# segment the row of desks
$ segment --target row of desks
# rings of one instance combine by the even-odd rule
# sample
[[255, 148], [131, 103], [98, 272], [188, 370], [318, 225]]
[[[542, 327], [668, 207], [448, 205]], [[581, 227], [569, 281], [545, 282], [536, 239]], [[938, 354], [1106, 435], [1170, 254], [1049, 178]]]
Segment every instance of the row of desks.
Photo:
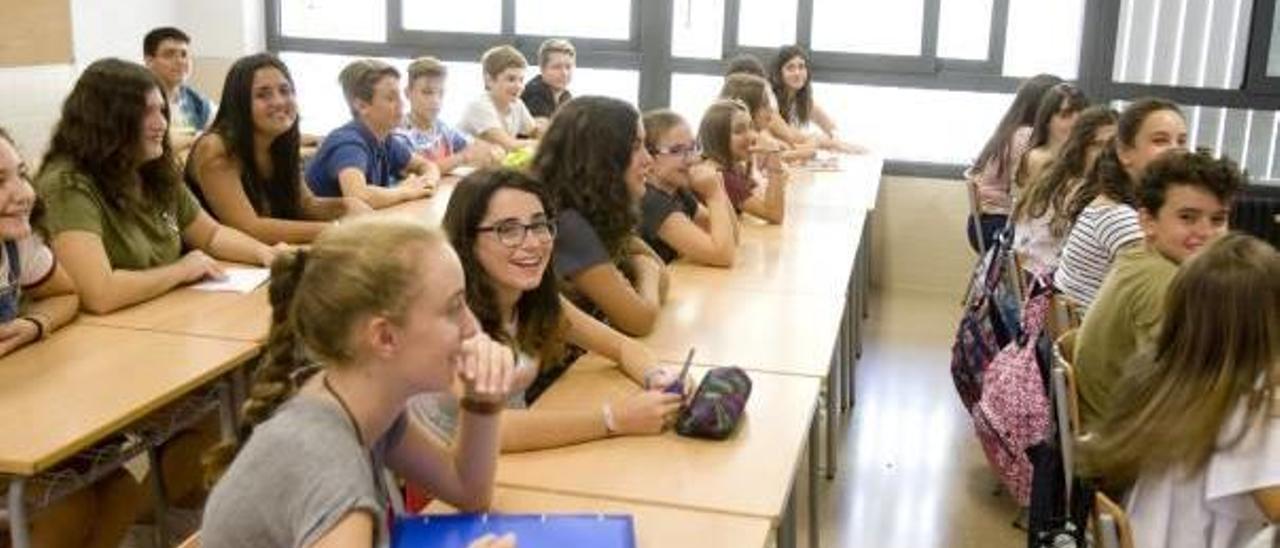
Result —
[[[619, 438], [553, 450], [502, 456], [496, 510], [550, 509], [615, 511], [624, 506], [637, 516], [641, 546], [705, 545], [705, 539], [688, 535], [679, 543], [665, 524], [688, 520], [722, 525], [754, 541], [725, 544], [737, 546], [763, 545], [766, 532], [785, 518], [796, 469], [811, 433], [821, 380], [829, 379], [848, 308], [868, 212], [879, 183], [880, 160], [852, 157], [844, 171], [801, 175], [790, 189], [787, 223], [779, 227], [744, 221], [736, 268], [716, 269], [679, 263], [672, 266], [671, 292], [655, 331], [646, 341], [662, 359], [677, 362], [692, 345], [701, 366], [738, 365], [752, 371], [755, 387], [742, 430], [724, 443], [689, 440], [675, 436]], [[268, 329], [270, 316], [265, 287], [248, 294], [211, 293], [182, 288], [152, 301], [105, 316], [86, 315], [41, 343], [0, 359], [0, 475], [22, 478], [38, 474], [142, 417], [231, 372], [256, 355]], [[588, 356], [542, 396], [536, 407], [553, 408], [605, 400], [636, 387], [601, 359]], [[389, 210], [439, 223], [453, 187], [448, 181], [432, 199], [405, 204]]]

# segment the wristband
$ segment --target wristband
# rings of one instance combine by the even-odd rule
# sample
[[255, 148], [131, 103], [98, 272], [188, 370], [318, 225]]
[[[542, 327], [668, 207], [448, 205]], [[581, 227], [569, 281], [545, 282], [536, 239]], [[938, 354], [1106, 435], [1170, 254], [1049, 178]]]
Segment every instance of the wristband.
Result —
[[605, 428], [608, 435], [612, 435], [616, 434], [618, 430], [615, 423], [611, 407], [608, 403], [602, 406], [602, 415]]
[[505, 406], [505, 402], [501, 401], [482, 401], [469, 397], [463, 397], [460, 401], [460, 407], [465, 410], [474, 414], [483, 415], [494, 415], [501, 411]]
[[44, 339], [45, 329], [43, 322], [32, 316], [22, 316], [17, 319], [30, 321], [36, 328], [36, 335], [33, 341], [38, 341]]

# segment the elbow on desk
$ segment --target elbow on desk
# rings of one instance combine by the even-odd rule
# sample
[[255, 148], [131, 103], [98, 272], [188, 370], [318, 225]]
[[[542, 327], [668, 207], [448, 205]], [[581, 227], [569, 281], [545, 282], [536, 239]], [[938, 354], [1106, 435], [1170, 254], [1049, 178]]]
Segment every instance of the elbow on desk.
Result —
[[97, 295], [81, 294], [79, 298], [79, 307], [84, 310], [92, 314], [101, 315], [110, 313], [126, 306], [126, 303], [119, 302], [115, 299], [106, 295]]
[[642, 337], [650, 335], [653, 331], [655, 326], [658, 314], [657, 306], [646, 306], [644, 310], [638, 310], [631, 314], [619, 315], [610, 318], [611, 325], [627, 335], [635, 337]]

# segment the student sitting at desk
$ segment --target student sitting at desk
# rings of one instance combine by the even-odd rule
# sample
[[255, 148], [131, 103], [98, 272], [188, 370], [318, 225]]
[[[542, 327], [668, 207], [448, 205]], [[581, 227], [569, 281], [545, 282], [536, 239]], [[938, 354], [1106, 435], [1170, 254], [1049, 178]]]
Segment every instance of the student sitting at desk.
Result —
[[530, 145], [529, 139], [539, 138], [544, 126], [537, 122], [521, 98], [521, 94], [524, 87], [524, 74], [527, 63], [523, 55], [513, 47], [504, 45], [491, 48], [484, 53], [481, 60], [484, 76], [485, 93], [471, 102], [467, 107], [457, 127], [472, 136], [511, 152]]
[[[389, 546], [393, 488], [385, 483], [384, 466], [465, 511], [482, 511], [490, 505], [499, 448], [500, 416], [514, 376], [512, 350], [485, 337], [468, 307], [463, 269], [442, 233], [419, 223], [394, 218], [362, 218], [324, 232], [310, 249], [285, 254], [273, 264], [269, 291], [273, 321], [262, 365], [256, 373], [250, 398], [243, 407], [243, 447], [225, 446], [206, 458], [210, 475], [218, 478], [205, 510], [200, 543], [207, 548]], [[444, 447], [406, 414], [406, 401], [419, 393], [447, 390], [457, 378], [463, 386], [462, 415], [456, 446]], [[488, 539], [471, 546], [514, 546], [513, 539]]]
[[47, 222], [53, 250], [79, 290], [82, 306], [92, 313], [103, 314], [162, 295], [180, 285], [222, 273], [214, 259], [261, 265], [271, 264], [276, 251], [231, 227], [221, 225], [204, 212], [180, 178], [167, 137], [168, 108], [155, 77], [142, 66], [113, 58], [93, 62], [82, 74], [64, 104], [63, 111], [37, 179], [37, 189], [47, 208]]
[[[467, 302], [485, 333], [517, 350], [516, 372], [507, 407], [520, 410], [507, 413], [502, 431], [503, 451], [523, 451], [568, 445], [615, 435], [657, 434], [673, 421], [680, 407], [681, 396], [660, 391], [674, 380], [675, 372], [655, 365], [655, 359], [647, 347], [590, 317], [560, 295], [556, 276], [549, 267], [556, 230], [554, 211], [549, 209], [544, 191], [529, 176], [510, 170], [477, 172], [463, 180], [453, 192], [442, 224], [460, 258], [467, 280]], [[548, 378], [563, 370], [567, 343], [612, 359], [636, 382], [651, 389], [598, 407], [551, 411], [527, 411], [526, 391], [541, 376]], [[455, 431], [457, 400], [446, 393], [420, 397], [415, 407], [441, 436], [449, 440]]]
[[[851, 153], [863, 152], [862, 148], [842, 141], [838, 138], [836, 123], [815, 100], [813, 94], [811, 66], [807, 52], [799, 46], [789, 45], [780, 48], [774, 59], [768, 79], [777, 103], [777, 111], [787, 126], [801, 131], [801, 135], [813, 135], [814, 131], [806, 131], [816, 125], [817, 134], [814, 143], [821, 148]], [[784, 139], [793, 142], [786, 132], [781, 132]]]
[[314, 196], [302, 180], [299, 145], [300, 135], [294, 84], [286, 66], [272, 54], [262, 53], [241, 58], [229, 70], [224, 84], [220, 110], [207, 133], [197, 140], [185, 169], [185, 181], [202, 205], [219, 221], [236, 228], [265, 243], [309, 243], [334, 220], [344, 215], [371, 211], [365, 203], [355, 198], [321, 198]]
[[664, 261], [669, 262], [679, 257], [710, 266], [729, 267], [734, 263], [737, 224], [733, 208], [718, 174], [708, 166], [699, 166], [700, 149], [688, 125], [683, 118], [671, 110], [661, 109], [646, 113], [643, 118], [646, 137], [646, 147], [655, 160], [641, 205], [640, 234]]
[[553, 263], [555, 271], [579, 304], [601, 313], [612, 326], [635, 337], [651, 333], [666, 293], [667, 273], [661, 259], [635, 234], [638, 221], [635, 208], [644, 193], [644, 184], [652, 159], [644, 146], [644, 134], [638, 111], [630, 104], [609, 97], [587, 96], [572, 99], [557, 114], [533, 161], [531, 172], [544, 186], [559, 210]]
[[[777, 150], [755, 150], [757, 135], [748, 106], [740, 101], [722, 99], [712, 104], [703, 116], [698, 134], [698, 139], [708, 165], [720, 173], [727, 194], [736, 212], [746, 212], [773, 224], [780, 224], [785, 216], [786, 187], [788, 179]], [[767, 182], [762, 190], [757, 178], [758, 174], [755, 168], [757, 154], [767, 173]]]
[[361, 59], [348, 64], [339, 74], [339, 80], [353, 120], [329, 133], [305, 172], [306, 182], [317, 197], [356, 197], [376, 209], [431, 196], [440, 177], [439, 168], [423, 157], [415, 155], [403, 138], [392, 136], [403, 117], [399, 71], [384, 62], [371, 59]]
[[[0, 241], [0, 278], [4, 284], [0, 294], [0, 355], [6, 355], [25, 345], [37, 342], [73, 319], [79, 305], [71, 279], [33, 228], [31, 218], [36, 202], [25, 164], [19, 155], [10, 134], [0, 127]], [[117, 547], [133, 521], [145, 495], [142, 486], [125, 471], [117, 471], [96, 483], [72, 493], [36, 514], [29, 526], [33, 545], [44, 547]], [[0, 535], [13, 526], [0, 517]], [[29, 492], [30, 497], [40, 497], [42, 492]], [[4, 481], [0, 479], [0, 490], [4, 490]]]
[[408, 66], [408, 81], [405, 91], [410, 103], [410, 111], [403, 125], [396, 130], [397, 135], [407, 138], [414, 152], [439, 166], [440, 171], [446, 174], [461, 166], [483, 167], [496, 164], [504, 154], [501, 149], [481, 140], [471, 140], [439, 118], [443, 102], [447, 77], [447, 67], [436, 58], [427, 56], [416, 59]]

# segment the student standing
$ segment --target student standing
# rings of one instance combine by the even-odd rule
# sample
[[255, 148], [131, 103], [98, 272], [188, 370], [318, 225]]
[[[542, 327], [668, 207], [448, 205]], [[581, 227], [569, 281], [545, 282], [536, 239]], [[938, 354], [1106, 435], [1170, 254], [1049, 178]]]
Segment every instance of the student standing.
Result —
[[240, 58], [229, 70], [223, 88], [220, 109], [208, 132], [198, 140], [185, 167], [186, 182], [201, 204], [219, 221], [266, 243], [309, 243], [338, 217], [370, 211], [366, 203], [354, 198], [317, 198], [304, 183], [301, 172], [300, 135], [294, 83], [286, 66], [272, 54], [262, 53]]
[[399, 71], [387, 64], [373, 59], [361, 59], [348, 64], [338, 77], [353, 120], [327, 135], [305, 172], [306, 181], [315, 195], [322, 197], [348, 197], [360, 199], [376, 210], [407, 201], [427, 197], [432, 194], [440, 176], [439, 168], [424, 158], [415, 155], [404, 139], [391, 137], [403, 118]]
[[1280, 255], [1265, 242], [1243, 234], [1228, 234], [1184, 265], [1172, 282], [1164, 306], [1164, 321], [1153, 347], [1139, 355], [1119, 382], [1110, 411], [1081, 451], [1087, 470], [1115, 490], [1131, 485], [1126, 502], [1136, 548], [1239, 548], [1266, 526], [1280, 523], [1280, 397], [1276, 396], [1280, 372]]
[[546, 123], [560, 106], [572, 98], [572, 94], [568, 90], [576, 62], [576, 49], [567, 39], [552, 38], [543, 41], [538, 50], [540, 73], [526, 84], [520, 96], [532, 115]]
[[639, 219], [635, 208], [643, 196], [645, 179], [653, 160], [644, 146], [644, 131], [638, 111], [628, 103], [608, 97], [588, 96], [573, 99], [558, 112], [534, 158], [530, 173], [545, 186], [552, 202], [559, 207], [553, 267], [579, 305], [606, 318], [611, 326], [629, 335], [642, 336], [651, 333], [664, 297], [668, 274], [660, 258], [635, 234]]
[[214, 105], [204, 96], [186, 84], [192, 70], [191, 39], [184, 31], [173, 27], [161, 27], [148, 32], [143, 41], [144, 62], [163, 84], [163, 91], [170, 104], [171, 118], [171, 138], [176, 152], [181, 159], [192, 145], [197, 135], [207, 129], [214, 116]]
[[[445, 501], [470, 512], [484, 510], [491, 501], [499, 442], [500, 414], [512, 377], [512, 352], [479, 332], [465, 299], [464, 276], [456, 255], [439, 232], [408, 220], [365, 217], [323, 233], [311, 249], [286, 253], [272, 265], [270, 292], [273, 320], [264, 359], [243, 409], [243, 448], [225, 446], [208, 458], [210, 476], [219, 477], [205, 509], [200, 542], [205, 547], [385, 547], [390, 544], [391, 500], [398, 493], [384, 482], [384, 466], [429, 489]], [[457, 446], [443, 447], [406, 415], [406, 401], [417, 393], [446, 390], [456, 377], [464, 384], [463, 413]], [[512, 537], [498, 541], [490, 537], [472, 546], [514, 546]]]
[[397, 129], [397, 134], [406, 138], [415, 153], [436, 164], [442, 173], [447, 174], [461, 166], [482, 167], [496, 164], [502, 155], [501, 150], [482, 140], [471, 140], [441, 119], [439, 115], [442, 108], [447, 77], [447, 67], [436, 58], [427, 56], [416, 59], [408, 66], [408, 82], [404, 93], [409, 98], [410, 110], [402, 126]]
[[538, 124], [521, 98], [524, 85], [524, 75], [527, 62], [522, 54], [512, 46], [499, 46], [487, 50], [480, 59], [484, 75], [485, 93], [471, 102], [467, 107], [458, 126], [462, 131], [510, 152], [529, 145], [529, 140], [539, 137], [543, 128]]

